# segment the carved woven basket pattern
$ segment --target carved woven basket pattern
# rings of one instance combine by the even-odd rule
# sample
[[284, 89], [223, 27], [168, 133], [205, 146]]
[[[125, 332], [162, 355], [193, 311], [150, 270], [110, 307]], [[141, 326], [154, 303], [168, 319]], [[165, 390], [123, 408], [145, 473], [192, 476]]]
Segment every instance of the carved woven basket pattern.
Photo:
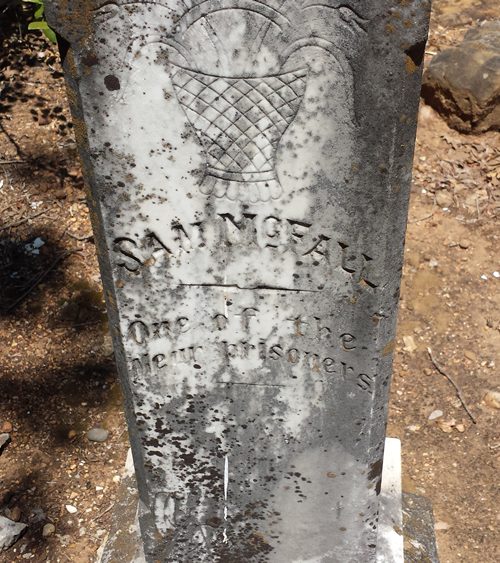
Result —
[[300, 70], [279, 75], [254, 78], [233, 78], [213, 76], [189, 70], [177, 68], [172, 77], [177, 96], [188, 118], [200, 137], [207, 154], [208, 174], [226, 180], [256, 182], [274, 179], [276, 150], [281, 137], [296, 115], [305, 92], [306, 82], [306, 70]]

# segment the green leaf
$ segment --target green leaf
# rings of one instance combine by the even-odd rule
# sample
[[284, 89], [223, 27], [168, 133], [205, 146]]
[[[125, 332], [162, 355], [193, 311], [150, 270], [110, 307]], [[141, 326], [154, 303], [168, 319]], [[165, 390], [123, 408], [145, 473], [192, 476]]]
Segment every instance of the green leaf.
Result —
[[43, 30], [44, 35], [48, 38], [51, 43], [56, 44], [57, 44], [57, 38], [55, 33], [50, 27], [46, 27], [48, 28]]
[[50, 29], [46, 21], [38, 21], [36, 22], [32, 22], [28, 25], [28, 29], [31, 30], [45, 30]]
[[34, 18], [38, 20], [38, 19], [42, 19], [42, 18], [44, 14], [44, 7], [42, 4], [34, 13]]

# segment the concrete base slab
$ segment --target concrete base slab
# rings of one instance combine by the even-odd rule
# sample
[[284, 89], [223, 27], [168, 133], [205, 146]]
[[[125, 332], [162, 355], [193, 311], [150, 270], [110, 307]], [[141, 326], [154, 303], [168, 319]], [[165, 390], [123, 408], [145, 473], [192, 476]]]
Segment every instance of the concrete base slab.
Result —
[[[415, 495], [402, 493], [401, 476], [401, 444], [398, 439], [386, 438], [384, 464], [380, 499], [381, 503], [379, 523], [377, 563], [439, 563], [434, 532], [434, 522], [431, 504], [427, 499]], [[125, 474], [118, 496], [118, 500], [112, 516], [111, 529], [97, 556], [96, 563], [146, 563], [143, 551], [137, 515], [138, 509], [138, 497], [132, 459], [129, 451]]]
[[404, 563], [404, 551], [402, 505], [402, 479], [401, 456], [401, 441], [394, 438], [386, 438], [380, 497], [379, 524], [377, 547], [377, 563]]

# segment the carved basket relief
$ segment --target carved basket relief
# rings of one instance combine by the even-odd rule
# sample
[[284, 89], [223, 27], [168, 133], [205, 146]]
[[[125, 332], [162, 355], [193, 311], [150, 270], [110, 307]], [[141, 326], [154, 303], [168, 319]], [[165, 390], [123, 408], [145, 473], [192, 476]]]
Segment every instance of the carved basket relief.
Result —
[[[146, 46], [156, 43], [166, 47], [166, 69], [170, 76], [176, 97], [204, 150], [205, 162], [198, 188], [204, 195], [248, 203], [278, 199], [284, 191], [277, 169], [278, 150], [284, 135], [297, 116], [306, 92], [310, 58], [302, 50], [311, 47], [322, 50], [334, 60], [348, 87], [352, 87], [352, 71], [338, 39], [348, 37], [353, 41], [365, 34], [366, 18], [346, 3], [329, 0], [319, 3], [315, 0], [148, 0], [140, 1], [114, 0], [97, 10], [100, 21], [113, 20], [126, 10], [126, 20], [132, 21], [137, 9], [148, 22], [152, 33], [131, 34], [132, 46], [129, 52], [132, 59]], [[343, 100], [352, 98], [349, 91], [338, 93]]]
[[296, 115], [305, 92], [307, 70], [301, 70], [270, 76], [250, 78], [237, 78], [214, 76], [177, 67], [172, 74], [172, 79], [179, 101], [202, 143], [207, 155], [207, 168], [200, 187], [202, 193], [248, 202], [265, 201], [278, 198], [283, 191], [275, 169], [277, 147], [284, 133]]

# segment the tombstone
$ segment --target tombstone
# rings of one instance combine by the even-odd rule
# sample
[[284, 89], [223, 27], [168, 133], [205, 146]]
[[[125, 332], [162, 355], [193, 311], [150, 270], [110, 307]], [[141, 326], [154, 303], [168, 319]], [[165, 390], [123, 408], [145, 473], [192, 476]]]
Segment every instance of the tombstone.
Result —
[[370, 562], [376, 559], [379, 504], [388, 398], [421, 73], [430, 7], [428, 1], [196, 0], [115, 1], [93, 0], [47, 0], [47, 18], [58, 34], [89, 199], [119, 371], [125, 394], [126, 410], [140, 498], [140, 526], [147, 561], [293, 562]]

